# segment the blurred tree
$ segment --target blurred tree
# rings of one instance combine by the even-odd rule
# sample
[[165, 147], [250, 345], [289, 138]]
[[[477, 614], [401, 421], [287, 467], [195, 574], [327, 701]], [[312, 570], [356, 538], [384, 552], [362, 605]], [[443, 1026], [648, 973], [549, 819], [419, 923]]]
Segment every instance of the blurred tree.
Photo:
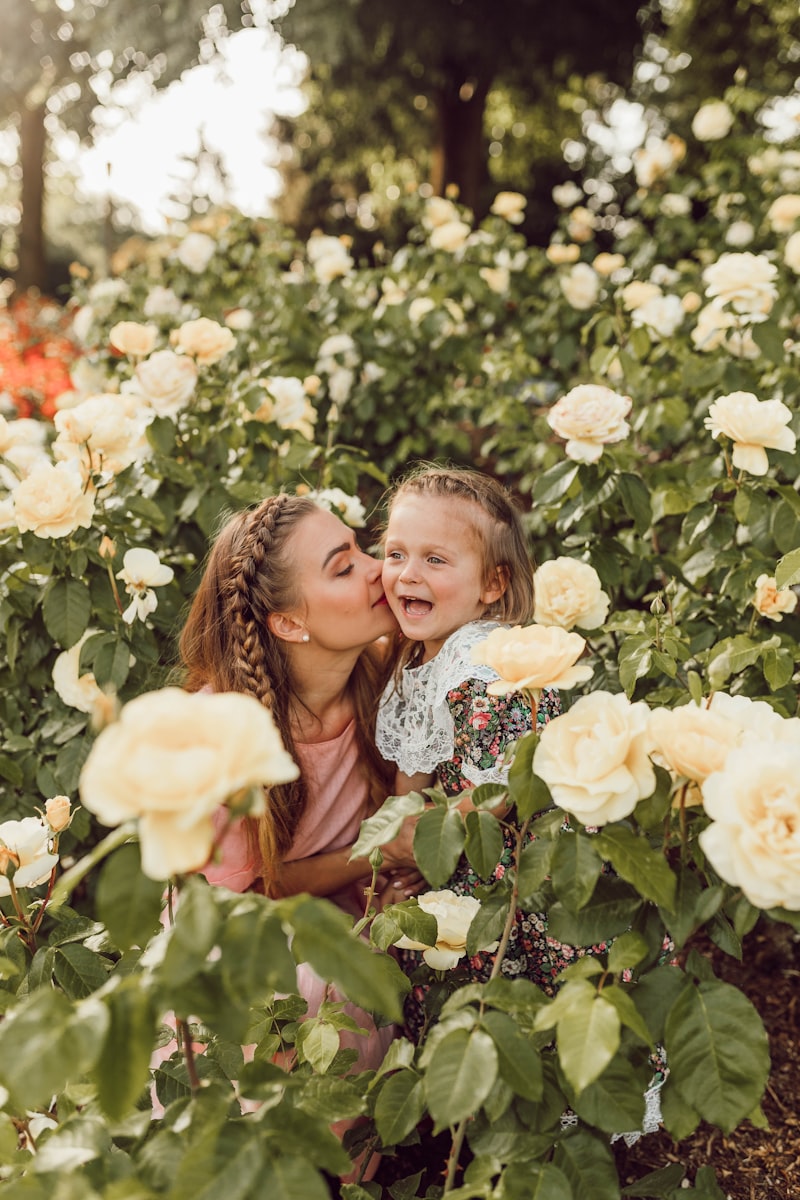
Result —
[[[528, 171], [548, 162], [543, 175], [551, 177], [563, 137], [580, 133], [580, 104], [573, 103], [589, 75], [595, 88], [603, 77], [627, 85], [644, 36], [639, 17], [643, 0], [617, 0], [598, 13], [597, 0], [573, 0], [567, 15], [547, 0], [361, 0], [298, 0], [275, 24], [286, 41], [296, 44], [310, 59], [309, 110], [294, 122], [284, 122], [280, 132], [292, 145], [294, 160], [286, 170], [292, 196], [302, 192], [298, 175], [306, 177], [304, 204], [307, 224], [320, 220], [327, 199], [352, 207], [379, 182], [401, 192], [405, 183], [427, 179], [436, 194], [456, 187], [460, 201], [482, 215], [498, 186], [513, 182], [529, 192], [529, 178], [506, 181], [491, 161], [501, 157], [506, 134], [532, 151]], [[498, 138], [486, 119], [499, 94], [515, 99]], [[655, 21], [657, 8], [645, 11]]]
[[220, 0], [211, 8], [211, 0], [165, 0], [137, 5], [125, 0], [15, 0], [4, 5], [0, 58], [0, 122], [18, 129], [21, 172], [21, 210], [15, 278], [19, 290], [35, 285], [45, 290], [47, 275], [43, 222], [46, 159], [49, 135], [60, 123], [85, 139], [95, 127], [99, 105], [111, 98], [115, 84], [134, 76], [153, 87], [165, 87], [193, 64], [212, 58], [220, 41], [228, 32], [254, 22], [248, 0]]

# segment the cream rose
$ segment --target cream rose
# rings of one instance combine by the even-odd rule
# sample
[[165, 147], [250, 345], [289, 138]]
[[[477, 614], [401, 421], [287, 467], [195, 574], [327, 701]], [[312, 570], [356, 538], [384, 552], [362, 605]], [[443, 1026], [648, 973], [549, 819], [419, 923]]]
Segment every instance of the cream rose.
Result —
[[490, 290], [499, 295], [503, 295], [507, 293], [510, 285], [510, 270], [506, 267], [482, 267], [479, 271], [479, 275], [486, 283]]
[[71, 535], [77, 528], [90, 528], [93, 519], [95, 506], [94, 493], [84, 492], [81, 475], [67, 464], [59, 463], [54, 465], [44, 461], [35, 465], [14, 492], [14, 521], [21, 532], [31, 531], [39, 538], [61, 538]]
[[63, 795], [59, 795], [45, 800], [45, 817], [50, 830], [54, 833], [60, 833], [70, 824], [71, 816], [71, 804], [69, 798]]
[[333, 512], [352, 528], [363, 528], [366, 523], [366, 511], [363, 504], [358, 497], [349, 495], [340, 488], [327, 488], [329, 489], [313, 490], [307, 493], [308, 497]]
[[173, 330], [170, 339], [180, 352], [190, 355], [200, 365], [212, 365], [216, 363], [236, 346], [236, 339], [232, 331], [212, 320], [205, 317], [183, 323], [177, 330]]
[[576, 206], [569, 214], [567, 220], [567, 233], [573, 241], [582, 244], [592, 239], [596, 225], [596, 218], [594, 213], [585, 206]]
[[691, 126], [692, 132], [697, 139], [703, 141], [721, 140], [727, 136], [734, 124], [734, 116], [726, 101], [715, 100], [702, 105], [695, 114]]
[[548, 414], [547, 422], [557, 435], [566, 440], [565, 452], [569, 458], [579, 462], [596, 462], [601, 457], [604, 445], [622, 440], [629, 434], [629, 426], [626, 419], [632, 404], [631, 399], [601, 385], [579, 385], [558, 400]]
[[557, 557], [542, 564], [534, 574], [535, 609], [534, 618], [536, 623], [548, 626], [557, 626], [569, 630], [576, 626], [585, 629], [593, 629], [602, 625], [606, 618], [610, 603], [609, 598], [602, 589], [599, 577], [592, 565], [567, 557]]
[[[472, 896], [459, 896], [447, 888], [422, 894], [418, 899], [419, 908], [436, 918], [437, 924], [436, 944], [432, 947], [413, 940], [404, 935], [396, 944], [399, 948], [423, 951], [423, 958], [429, 967], [436, 970], [448, 970], [454, 968], [466, 952], [466, 944], [470, 926], [481, 906], [479, 900]], [[479, 948], [490, 952], [498, 948], [497, 941]]]
[[190, 694], [176, 687], [140, 695], [123, 707], [119, 720], [105, 728], [95, 741], [80, 775], [80, 792], [83, 805], [108, 826], [138, 818], [143, 873], [158, 880], [203, 867], [211, 852], [214, 836], [212, 815], [216, 808], [242, 789], [285, 782], [297, 778], [298, 770], [284, 748], [269, 711], [253, 697], [242, 693]]
[[423, 320], [426, 315], [435, 310], [436, 305], [432, 298], [425, 296], [417, 296], [410, 302], [408, 310], [408, 317], [412, 324], [418, 324]]
[[235, 331], [240, 332], [245, 332], [252, 328], [254, 321], [254, 315], [252, 311], [241, 307], [237, 307], [227, 312], [224, 319], [226, 326]]
[[574, 243], [569, 243], [551, 242], [546, 249], [546, 256], [549, 262], [554, 265], [564, 265], [576, 263], [580, 257], [580, 247]]
[[143, 314], [148, 317], [160, 316], [165, 317], [176, 317], [180, 314], [182, 306], [181, 300], [171, 288], [158, 285], [151, 288], [143, 304]]
[[316, 369], [320, 372], [331, 373], [341, 366], [351, 368], [359, 362], [360, 356], [356, 344], [351, 336], [347, 334], [331, 334], [321, 345], [317, 353]]
[[710, 298], [717, 298], [720, 304], [729, 304], [736, 313], [743, 315], [765, 315], [770, 312], [777, 296], [776, 277], [779, 269], [764, 256], [746, 252], [733, 252], [722, 254], [718, 260], [703, 270], [703, 279], [706, 284], [706, 295]]
[[649, 730], [653, 745], [653, 754], [656, 761], [667, 768], [675, 777], [701, 782], [710, 774], [723, 766], [729, 752], [738, 745], [741, 739], [741, 729], [719, 713], [702, 706], [691, 703], [673, 709], [659, 708], [651, 712]]
[[157, 415], [170, 417], [174, 416], [186, 406], [194, 394], [198, 375], [197, 367], [192, 358], [178, 355], [167, 349], [156, 352], [137, 366], [135, 373], [136, 388]]
[[724, 310], [715, 301], [704, 307], [698, 314], [697, 322], [691, 333], [691, 339], [696, 348], [702, 352], [711, 352], [724, 345], [729, 331], [736, 325], [736, 319], [733, 314]]
[[691, 211], [691, 202], [690, 198], [682, 193], [672, 192], [668, 192], [662, 197], [660, 206], [662, 214], [669, 217], [676, 217], [687, 216]]
[[700, 846], [716, 872], [729, 884], [740, 888], [750, 903], [759, 908], [784, 907], [793, 911], [800, 910], [800, 745], [766, 743], [762, 745], [749, 744], [732, 751], [727, 758], [723, 769], [710, 775], [702, 785], [705, 811], [713, 823], [699, 835]]
[[199, 232], [191, 232], [185, 236], [175, 252], [175, 256], [180, 263], [193, 273], [198, 274], [204, 271], [207, 267], [216, 250], [216, 243], [209, 235]]
[[754, 739], [760, 741], [800, 742], [800, 718], [796, 717], [788, 718], [784, 717], [765, 701], [757, 701], [742, 695], [732, 695], [722, 692], [714, 692], [707, 706], [714, 713], [735, 724], [740, 731], [742, 744]]
[[306, 250], [318, 282], [328, 283], [351, 272], [355, 263], [344, 243], [340, 238], [315, 233], [307, 242]]
[[432, 229], [429, 240], [432, 248], [449, 252], [455, 252], [463, 246], [471, 231], [470, 226], [461, 220], [453, 220], [438, 225]]
[[303, 381], [294, 377], [275, 376], [262, 381], [263, 386], [267, 394], [257, 409], [251, 414], [252, 419], [275, 422], [280, 428], [298, 431], [309, 440], [313, 439], [317, 414], [310, 402]]
[[643, 307], [650, 302], [663, 296], [661, 288], [653, 282], [641, 280], [633, 280], [621, 290], [620, 295], [625, 309], [630, 312]]
[[635, 326], [645, 326], [664, 339], [672, 337], [682, 323], [685, 315], [680, 298], [675, 295], [664, 295], [655, 297], [633, 310], [631, 323]]
[[457, 206], [450, 200], [444, 197], [432, 196], [426, 200], [423, 218], [423, 224], [430, 229], [459, 220], [460, 216]]
[[755, 475], [765, 475], [769, 466], [765, 448], [794, 452], [797, 436], [787, 427], [792, 415], [790, 410], [779, 400], [760, 401], [753, 393], [735, 392], [713, 401], [703, 422], [715, 439], [723, 435], [729, 437], [733, 443], [732, 463], [735, 468], [745, 470]]
[[494, 214], [504, 218], [512, 224], [521, 224], [524, 218], [524, 211], [527, 204], [527, 198], [521, 193], [510, 191], [501, 191], [496, 196], [489, 210]]
[[784, 249], [784, 262], [790, 270], [800, 275], [800, 229], [792, 234], [787, 240]]
[[146, 436], [146, 426], [152, 419], [152, 413], [135, 392], [123, 394], [103, 394], [88, 398], [72, 408], [56, 412], [54, 419], [57, 436], [53, 444], [53, 454], [58, 460], [79, 462], [85, 478], [92, 471], [111, 471], [115, 476], [132, 464], [147, 459], [152, 452]]
[[89, 628], [75, 645], [58, 655], [54, 663], [52, 671], [53, 686], [60, 699], [67, 705], [85, 713], [93, 714], [106, 697], [97, 683], [94, 675], [90, 670], [79, 675], [81, 650], [84, 643], [99, 630]]
[[565, 209], [571, 208], [582, 200], [584, 196], [582, 189], [572, 180], [569, 180], [564, 183], [553, 187], [551, 194], [554, 201], [558, 206]]
[[109, 332], [109, 341], [112, 347], [121, 353], [131, 357], [144, 357], [152, 352], [159, 332], [155, 325], [145, 325], [130, 321], [123, 321], [114, 325]]
[[11, 890], [7, 874], [10, 863], [14, 865], [13, 881], [15, 888], [32, 888], [44, 883], [58, 863], [58, 855], [49, 852], [49, 831], [39, 818], [29, 817], [0, 823], [0, 847], [3, 869], [0, 875], [0, 896], [8, 896]]
[[783, 614], [794, 612], [797, 606], [798, 598], [795, 592], [790, 588], [778, 589], [775, 578], [762, 573], [756, 580], [755, 593], [752, 603], [759, 614], [777, 622], [782, 621]]
[[614, 253], [602, 252], [596, 256], [592, 263], [593, 268], [598, 274], [604, 278], [609, 277], [624, 267], [626, 262], [625, 256], [620, 253]]
[[600, 291], [600, 279], [596, 272], [588, 263], [578, 262], [565, 274], [560, 279], [561, 290], [566, 300], [575, 310], [582, 311], [588, 309], [596, 302]]
[[668, 177], [685, 155], [686, 147], [682, 139], [673, 134], [664, 139], [650, 137], [645, 146], [634, 151], [633, 158], [634, 172], [637, 185], [641, 188], [649, 189], [656, 183]]
[[498, 673], [499, 680], [489, 684], [487, 690], [494, 695], [503, 695], [516, 691], [538, 692], [545, 688], [561, 688], [566, 690], [588, 680], [592, 674], [592, 668], [586, 664], [576, 665], [585, 647], [585, 639], [558, 626], [534, 624], [526, 627], [497, 628], [491, 631], [486, 639], [472, 648], [472, 661], [477, 664], [486, 664]]
[[643, 702], [631, 703], [624, 694], [597, 691], [578, 698], [566, 713], [551, 720], [542, 731], [533, 762], [534, 773], [548, 785], [555, 804], [585, 825], [600, 826], [629, 816], [640, 800], [652, 794], [655, 787], [655, 771], [649, 755], [651, 744], [648, 722], [649, 710]]
[[767, 212], [767, 218], [774, 232], [779, 233], [789, 233], [794, 229], [797, 222], [800, 218], [800, 195], [794, 194], [784, 194], [774, 199]]

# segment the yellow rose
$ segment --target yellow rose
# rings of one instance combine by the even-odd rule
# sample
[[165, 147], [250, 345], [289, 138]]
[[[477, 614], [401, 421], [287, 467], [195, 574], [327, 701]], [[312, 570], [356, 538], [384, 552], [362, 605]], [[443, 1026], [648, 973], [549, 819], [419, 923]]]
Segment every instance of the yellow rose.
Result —
[[558, 557], [542, 564], [534, 573], [534, 587], [535, 603], [534, 620], [539, 624], [549, 626], [559, 626], [567, 630], [577, 626], [583, 629], [593, 629], [603, 624], [606, 618], [610, 604], [609, 597], [602, 590], [599, 577], [592, 565], [567, 557]]
[[128, 356], [135, 357], [144, 357], [152, 352], [159, 331], [155, 325], [145, 325], [130, 321], [123, 321], [114, 325], [109, 332], [109, 343], [118, 351]]
[[143, 872], [158, 880], [203, 867], [212, 851], [213, 837], [212, 812], [241, 789], [295, 780], [299, 771], [284, 748], [269, 711], [252, 696], [238, 693], [190, 694], [174, 687], [138, 696], [123, 707], [119, 720], [103, 729], [95, 741], [80, 775], [81, 803], [107, 826], [138, 818]]
[[486, 664], [498, 673], [499, 681], [489, 684], [487, 690], [494, 695], [503, 695], [516, 691], [539, 691], [548, 687], [568, 689], [588, 680], [593, 673], [589, 665], [576, 665], [585, 647], [585, 640], [577, 634], [568, 632], [558, 626], [547, 626], [534, 624], [526, 627], [498, 628], [491, 631], [486, 639], [472, 648], [472, 661], [477, 664]]
[[733, 442], [732, 462], [734, 467], [745, 470], [755, 475], [766, 475], [769, 466], [765, 448], [794, 452], [796, 436], [788, 427], [792, 412], [779, 400], [760, 401], [752, 392], [735, 392], [713, 401], [703, 423], [715, 439], [725, 435]]
[[767, 743], [762, 745], [747, 744], [730, 752], [722, 770], [712, 773], [702, 785], [705, 811], [713, 823], [699, 835], [700, 846], [714, 869], [729, 884], [740, 888], [750, 903], [759, 908], [784, 907], [793, 911], [800, 910], [800, 745]]
[[565, 451], [568, 457], [579, 462], [596, 462], [601, 457], [604, 445], [622, 440], [629, 434], [629, 426], [626, 419], [632, 404], [631, 399], [601, 385], [586, 384], [577, 386], [557, 401], [548, 414], [547, 421], [556, 434], [566, 441]]
[[673, 709], [659, 708], [651, 713], [649, 730], [653, 744], [653, 753], [659, 763], [667, 768], [676, 777], [701, 782], [711, 773], [722, 768], [729, 752], [741, 742], [741, 730], [735, 723], [708, 708], [691, 703]]
[[21, 532], [31, 531], [39, 538], [58, 538], [69, 536], [79, 527], [90, 528], [93, 519], [95, 504], [94, 495], [84, 491], [80, 473], [61, 463], [55, 465], [43, 460], [36, 465], [14, 491], [14, 521]]
[[643, 702], [631, 703], [624, 694], [597, 691], [578, 698], [567, 712], [553, 719], [544, 727], [534, 757], [533, 772], [548, 785], [555, 804], [585, 825], [600, 826], [629, 816], [640, 800], [652, 794], [655, 786], [655, 772], [649, 753], [651, 742], [648, 726], [649, 710]]
[[61, 461], [72, 461], [80, 465], [85, 480], [92, 471], [108, 471], [116, 475], [133, 463], [147, 459], [152, 451], [146, 435], [146, 428], [152, 417], [152, 412], [136, 393], [129, 392], [123, 395], [106, 393], [90, 397], [70, 408], [57, 412], [53, 420], [58, 434], [53, 444], [53, 455]]
[[184, 323], [171, 333], [171, 341], [181, 352], [192, 356], [200, 365], [211, 365], [216, 363], [236, 346], [236, 339], [231, 330], [208, 318], [198, 318]]
[[[436, 918], [437, 924], [436, 944], [432, 947], [403, 936], [396, 944], [399, 948], [421, 950], [428, 966], [436, 970], [448, 970], [453, 968], [466, 953], [466, 942], [472, 920], [481, 907], [479, 900], [472, 896], [460, 896], [447, 889], [421, 894], [418, 900], [419, 908]], [[494, 951], [498, 945], [496, 941], [480, 948], [487, 951]]]
[[796, 593], [790, 588], [778, 589], [775, 578], [762, 573], [757, 579], [755, 595], [752, 602], [759, 614], [777, 622], [782, 621], [784, 613], [791, 613], [796, 609], [798, 600]]
[[784, 194], [776, 198], [769, 207], [767, 217], [774, 232], [779, 233], [788, 233], [793, 230], [800, 216], [800, 195], [792, 194]]
[[567, 274], [563, 275], [560, 280], [561, 289], [568, 303], [575, 309], [581, 311], [590, 308], [597, 300], [600, 289], [600, 280], [598, 275], [588, 263], [579, 262], [574, 265]]

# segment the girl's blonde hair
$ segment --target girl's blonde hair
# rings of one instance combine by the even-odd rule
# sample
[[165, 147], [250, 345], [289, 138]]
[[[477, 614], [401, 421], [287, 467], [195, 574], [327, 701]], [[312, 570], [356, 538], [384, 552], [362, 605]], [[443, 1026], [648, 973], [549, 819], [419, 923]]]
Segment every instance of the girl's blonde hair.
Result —
[[[253, 695], [270, 710], [288, 752], [296, 758], [291, 716], [302, 702], [294, 690], [286, 642], [272, 634], [267, 623], [270, 614], [290, 611], [303, 605], [295, 587], [288, 546], [292, 534], [302, 520], [321, 510], [313, 500], [283, 493], [263, 500], [256, 508], [236, 514], [227, 521], [212, 546], [179, 643], [185, 686], [191, 692], [208, 686], [215, 691], [237, 691]], [[376, 750], [373, 738], [378, 701], [389, 670], [380, 653], [369, 648], [358, 659], [348, 685], [354, 709], [356, 736], [361, 762], [369, 777], [372, 801], [377, 808], [389, 790], [389, 771]], [[250, 829], [257, 839], [267, 891], [289, 847], [309, 797], [302, 775], [298, 780], [268, 788], [266, 812]]]
[[[404, 497], [411, 495], [463, 501], [474, 508], [476, 534], [480, 543], [484, 585], [492, 584], [499, 576], [507, 582], [503, 594], [485, 609], [483, 617], [514, 625], [531, 622], [534, 607], [533, 562], [518, 508], [509, 490], [494, 478], [481, 472], [465, 468], [453, 468], [423, 464], [401, 479], [392, 490], [388, 505], [388, 517], [396, 503]], [[404, 654], [407, 663], [409, 655]]]

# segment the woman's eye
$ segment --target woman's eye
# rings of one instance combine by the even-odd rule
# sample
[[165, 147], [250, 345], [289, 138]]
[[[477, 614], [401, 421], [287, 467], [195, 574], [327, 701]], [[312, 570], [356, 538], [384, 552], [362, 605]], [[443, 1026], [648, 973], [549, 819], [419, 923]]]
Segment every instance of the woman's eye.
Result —
[[349, 575], [354, 569], [354, 565], [352, 563], [342, 570], [337, 572], [337, 577], [341, 577]]

